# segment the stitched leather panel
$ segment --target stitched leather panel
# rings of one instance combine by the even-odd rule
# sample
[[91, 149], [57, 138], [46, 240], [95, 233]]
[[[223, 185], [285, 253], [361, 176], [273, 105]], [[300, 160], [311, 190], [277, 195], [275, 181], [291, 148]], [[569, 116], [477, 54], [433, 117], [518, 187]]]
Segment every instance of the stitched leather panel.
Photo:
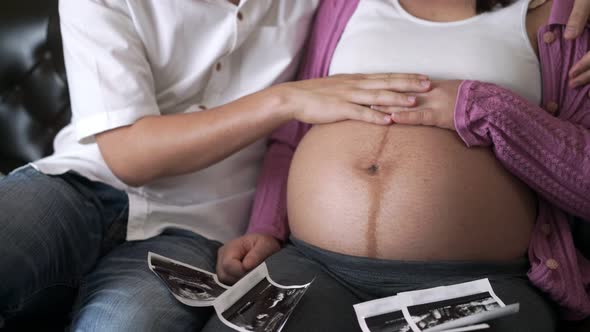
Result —
[[69, 99], [63, 57], [57, 8], [58, 0], [7, 0], [0, 2], [0, 172], [7, 172], [16, 167], [51, 153], [53, 138], [61, 128], [69, 122], [70, 116]]

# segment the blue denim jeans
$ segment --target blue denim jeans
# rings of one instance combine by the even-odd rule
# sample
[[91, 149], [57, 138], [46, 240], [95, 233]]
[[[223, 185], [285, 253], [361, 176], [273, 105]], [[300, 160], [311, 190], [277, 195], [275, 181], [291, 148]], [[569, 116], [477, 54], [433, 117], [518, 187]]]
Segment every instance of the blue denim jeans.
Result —
[[71, 312], [71, 331], [175, 331], [199, 330], [212, 315], [211, 309], [197, 309], [184, 306], [174, 299], [155, 275], [147, 267], [147, 252], [152, 251], [213, 271], [220, 243], [186, 231], [171, 230], [159, 236], [144, 241], [124, 242], [128, 211], [127, 194], [101, 183], [93, 182], [72, 173], [56, 176], [43, 175], [29, 166], [9, 175], [0, 181], [0, 327], [45, 319]]

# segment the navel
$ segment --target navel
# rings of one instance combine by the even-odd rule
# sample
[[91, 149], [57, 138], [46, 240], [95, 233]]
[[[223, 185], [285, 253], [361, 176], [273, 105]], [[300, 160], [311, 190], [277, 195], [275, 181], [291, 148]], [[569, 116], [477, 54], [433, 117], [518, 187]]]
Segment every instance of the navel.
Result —
[[378, 175], [379, 170], [379, 166], [376, 164], [371, 164], [366, 170], [368, 174], [369, 175], [373, 176]]

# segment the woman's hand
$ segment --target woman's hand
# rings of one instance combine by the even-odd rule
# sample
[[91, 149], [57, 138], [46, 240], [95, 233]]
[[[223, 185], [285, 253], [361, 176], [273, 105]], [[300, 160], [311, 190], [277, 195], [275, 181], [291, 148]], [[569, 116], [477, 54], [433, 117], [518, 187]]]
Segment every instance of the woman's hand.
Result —
[[[372, 75], [352, 74], [344, 74], [324, 78], [285, 83], [278, 85], [274, 88], [284, 100], [283, 104], [288, 106], [289, 118], [312, 124], [324, 124], [347, 120], [357, 120], [372, 123], [386, 125], [391, 123], [391, 118], [387, 108], [392, 107], [410, 107], [415, 105], [416, 99], [413, 94], [429, 91], [430, 87], [430, 82], [426, 76], [413, 74], [376, 74]], [[375, 110], [377, 106], [387, 107], [382, 111]]]
[[575, 0], [572, 12], [570, 15], [566, 28], [564, 35], [565, 39], [574, 39], [580, 36], [583, 30], [586, 26], [588, 22], [588, 18], [590, 17], [590, 0]]
[[569, 78], [569, 85], [572, 89], [590, 83], [590, 52], [584, 55], [570, 70], [568, 74]]
[[[588, 19], [590, 15], [590, 0], [576, 0], [565, 31], [564, 36], [567, 39], [575, 39], [581, 35], [588, 22]], [[590, 53], [588, 53], [578, 61], [569, 71], [569, 85], [573, 88], [590, 83]]]
[[446, 81], [433, 81], [431, 91], [425, 93], [417, 94], [417, 105], [414, 107], [390, 107], [386, 109], [382, 107], [378, 109], [386, 112], [391, 112], [393, 121], [398, 124], [435, 126], [441, 128], [455, 131], [454, 116], [455, 105], [459, 87], [462, 81], [458, 80], [448, 80]]
[[280, 250], [281, 246], [278, 240], [271, 236], [262, 234], [248, 234], [230, 241], [221, 247], [218, 251], [217, 265], [216, 269], [219, 280], [225, 284], [232, 285], [256, 267], [273, 254]]

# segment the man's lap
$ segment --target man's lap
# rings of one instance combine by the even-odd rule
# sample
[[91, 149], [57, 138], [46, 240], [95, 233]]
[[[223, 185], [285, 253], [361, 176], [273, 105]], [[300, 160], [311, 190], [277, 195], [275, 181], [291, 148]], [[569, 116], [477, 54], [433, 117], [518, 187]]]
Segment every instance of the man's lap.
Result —
[[176, 331], [198, 330], [213, 314], [212, 308], [191, 308], [178, 302], [154, 273], [149, 270], [146, 257], [150, 251], [214, 272], [217, 250], [221, 244], [184, 231], [170, 231], [154, 238], [143, 241], [125, 243], [112, 251], [100, 260], [96, 268], [84, 278], [76, 306], [71, 330], [95, 331], [126, 330], [159, 331]]
[[75, 288], [83, 275], [91, 270], [100, 254], [103, 235], [108, 223], [116, 219], [116, 215], [107, 219], [101, 205], [100, 198], [83, 185], [81, 178], [78, 184], [75, 175], [67, 174], [57, 177], [48, 176], [40, 173], [29, 167], [13, 173], [0, 181], [0, 249], [0, 270], [4, 272], [0, 278], [2, 286], [0, 290], [0, 315], [11, 317], [33, 312], [35, 317], [44, 312], [58, 312], [59, 303], [67, 304], [75, 294]]
[[165, 330], [186, 328], [195, 329], [211, 314], [211, 310], [194, 310], [178, 303], [152, 272], [148, 270], [147, 254], [149, 250], [213, 271], [219, 244], [189, 232], [172, 230], [154, 238], [143, 241], [123, 243], [124, 234], [113, 234], [112, 229], [124, 230], [127, 217], [127, 201], [125, 193], [101, 184], [92, 182], [73, 174], [47, 176], [29, 167], [16, 172], [0, 181], [0, 243], [0, 267], [2, 271], [11, 271], [0, 276], [0, 319], [20, 318], [18, 322], [9, 319], [8, 327], [41, 318], [51, 323], [71, 310], [71, 303], [80, 284], [73, 328], [83, 326], [85, 330], [113, 330], [108, 327], [134, 327], [149, 326], [151, 331], [161, 326]]

